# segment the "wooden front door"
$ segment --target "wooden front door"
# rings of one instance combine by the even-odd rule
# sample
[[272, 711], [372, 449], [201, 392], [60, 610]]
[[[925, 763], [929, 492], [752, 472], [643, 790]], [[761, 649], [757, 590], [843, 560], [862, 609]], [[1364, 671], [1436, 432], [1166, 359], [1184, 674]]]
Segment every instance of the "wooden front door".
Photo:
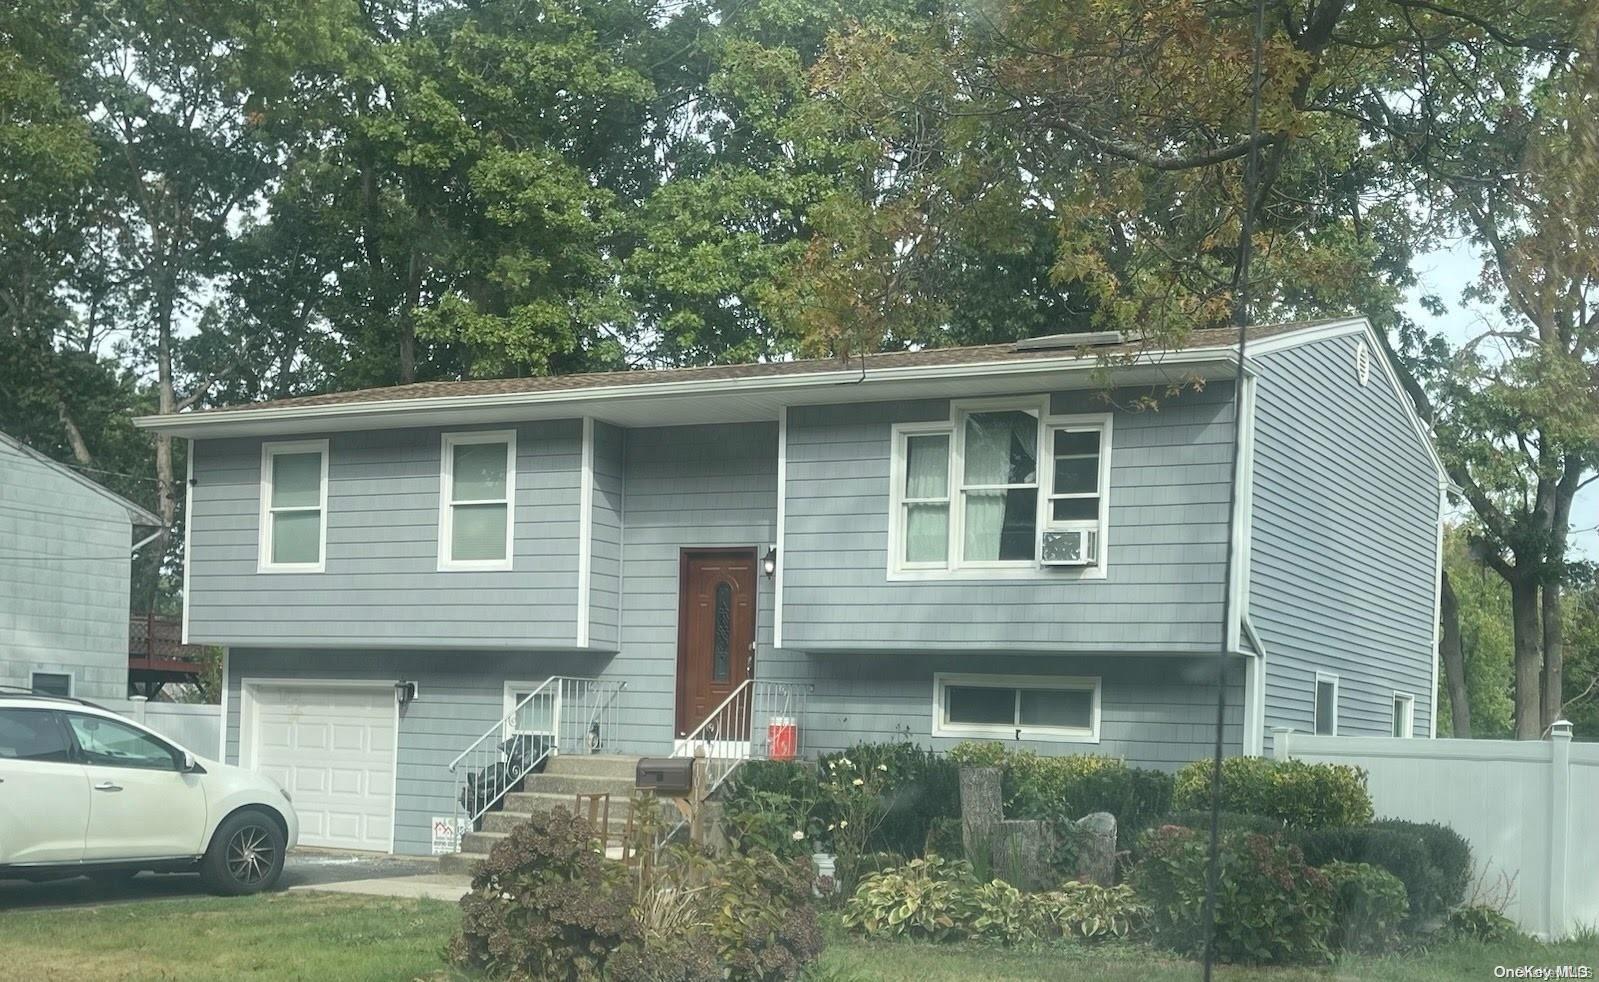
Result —
[[[681, 554], [676, 723], [677, 734], [684, 737], [695, 728], [753, 673], [757, 601], [757, 558], [754, 550], [685, 549]], [[721, 735], [723, 739], [748, 739], [747, 732]]]

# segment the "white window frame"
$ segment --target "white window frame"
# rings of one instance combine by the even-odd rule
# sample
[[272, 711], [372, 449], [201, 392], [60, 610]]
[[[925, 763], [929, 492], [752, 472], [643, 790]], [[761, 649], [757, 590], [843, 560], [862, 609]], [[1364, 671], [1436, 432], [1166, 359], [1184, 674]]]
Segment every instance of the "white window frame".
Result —
[[[1048, 394], [1001, 398], [951, 400], [948, 420], [895, 423], [891, 426], [890, 507], [887, 543], [888, 580], [959, 579], [974, 580], [1104, 578], [1108, 571], [1112, 432], [1112, 414], [1050, 414]], [[961, 554], [964, 544], [964, 492], [992, 486], [963, 487], [966, 417], [973, 412], [1025, 410], [1037, 417], [1037, 501], [1034, 554], [1030, 560], [965, 561]], [[1099, 431], [1100, 439], [1096, 562], [1079, 566], [1045, 566], [1040, 562], [1043, 531], [1094, 527], [1086, 521], [1051, 523], [1049, 503], [1055, 497], [1052, 437], [1055, 430]], [[904, 494], [909, 437], [943, 435], [950, 439], [947, 481], [949, 539], [944, 563], [911, 563], [904, 560], [907, 505], [923, 499], [907, 499]], [[1028, 487], [1034, 485], [1007, 485], [991, 487]]]
[[[1414, 720], [1415, 696], [1411, 693], [1395, 690], [1393, 694], [1393, 704], [1395, 708], [1394, 721], [1401, 724], [1401, 731], [1399, 739], [1409, 739], [1414, 737]], [[1399, 712], [1399, 707], [1402, 702], [1404, 707], [1403, 716]]]
[[65, 676], [68, 682], [66, 697], [71, 698], [75, 696], [75, 673], [69, 670], [52, 671], [48, 670], [31, 670], [29, 677], [29, 692], [36, 691], [36, 677], [40, 675]]
[[[1050, 742], [1100, 743], [1102, 681], [1100, 677], [1011, 675], [952, 673], [934, 673], [931, 735], [935, 737], [966, 738], [985, 738]], [[1025, 689], [1074, 689], [1092, 692], [1091, 726], [1086, 729], [1061, 727], [952, 723], [946, 719], [946, 689], [949, 685], [1014, 689], [1019, 693]]]
[[[512, 430], [448, 432], [441, 436], [441, 456], [438, 527], [438, 570], [443, 571], [508, 571], [513, 569], [513, 552], [516, 512], [516, 432]], [[453, 534], [453, 512], [455, 504], [490, 504], [501, 503], [506, 504], [506, 529], [504, 558], [492, 560], [456, 560], [451, 557]], [[504, 499], [476, 499], [460, 502], [452, 501], [454, 447], [462, 445], [493, 444], [504, 443], [506, 447], [506, 490]]]
[[[1338, 732], [1341, 686], [1339, 676], [1332, 673], [1317, 671], [1314, 677], [1312, 697], [1312, 707], [1311, 734], [1316, 735], [1336, 736]], [[1329, 733], [1321, 734], [1319, 724], [1319, 696], [1320, 686], [1325, 683], [1330, 683], [1333, 689], [1332, 702], [1332, 719]]]
[[[329, 440], [314, 440], [264, 442], [261, 449], [260, 498], [258, 553], [258, 573], [320, 573], [325, 571], [327, 554], [329, 470]], [[273, 485], [273, 458], [279, 454], [316, 453], [320, 455], [320, 486], [319, 502], [315, 509], [320, 514], [317, 562], [311, 563], [272, 563], [272, 536], [274, 515], [279, 511], [311, 511], [312, 506], [297, 506], [274, 509], [271, 504]]]
[[560, 717], [561, 703], [559, 690], [554, 697], [554, 709], [552, 715], [552, 727], [550, 731], [530, 730], [518, 730], [510, 716], [517, 705], [516, 692], [530, 693], [545, 685], [547, 680], [530, 681], [506, 680], [503, 684], [503, 710], [502, 719], [507, 720], [503, 738], [509, 739], [517, 735], [549, 736], [553, 739], [560, 731]]

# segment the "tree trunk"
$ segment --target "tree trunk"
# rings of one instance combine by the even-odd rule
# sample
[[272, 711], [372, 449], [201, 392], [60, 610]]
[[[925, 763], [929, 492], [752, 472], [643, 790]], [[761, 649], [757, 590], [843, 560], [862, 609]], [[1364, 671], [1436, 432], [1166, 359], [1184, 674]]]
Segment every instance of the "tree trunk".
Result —
[[89, 467], [93, 465], [93, 457], [80, 430], [71, 416], [70, 411], [64, 398], [58, 397], [57, 402], [58, 417], [67, 438], [75, 459], [80, 466]]
[[407, 267], [407, 279], [403, 310], [400, 317], [399, 358], [400, 384], [410, 384], [416, 381], [415, 360], [415, 313], [420, 301], [422, 270], [422, 259], [418, 250], [413, 248], [410, 254]]
[[1542, 703], [1541, 692], [1543, 644], [1539, 604], [1539, 590], [1535, 580], [1523, 574], [1510, 581], [1512, 620], [1514, 640], [1514, 706], [1516, 739], [1536, 740], [1542, 737]]
[[1471, 738], [1471, 714], [1464, 662], [1458, 603], [1447, 570], [1442, 572], [1440, 604], [1441, 629], [1438, 654], [1441, 660], [1451, 713], [1451, 735], [1457, 738]]

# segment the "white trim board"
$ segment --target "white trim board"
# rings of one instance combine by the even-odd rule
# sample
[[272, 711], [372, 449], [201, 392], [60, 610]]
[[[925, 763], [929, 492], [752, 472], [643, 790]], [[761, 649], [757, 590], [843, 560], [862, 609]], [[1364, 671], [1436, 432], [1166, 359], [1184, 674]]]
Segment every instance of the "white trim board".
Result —
[[[375, 680], [286, 678], [267, 677], [263, 678], [240, 678], [240, 740], [239, 767], [254, 771], [256, 765], [255, 754], [258, 741], [258, 721], [255, 716], [255, 692], [259, 689], [286, 688], [309, 688], [386, 690], [392, 698], [395, 690], [393, 681]], [[393, 704], [393, 731], [394, 763], [389, 794], [390, 804], [389, 829], [387, 851], [393, 853], [395, 844], [398, 802], [398, 779], [400, 768], [400, 707], [396, 697]], [[222, 730], [226, 733], [226, 716]]]
[[787, 464], [788, 407], [784, 406], [779, 412], [777, 438], [777, 495], [773, 547], [776, 553], [776, 567], [773, 577], [774, 600], [773, 605], [773, 649], [781, 649], [783, 645], [783, 595], [786, 549], [784, 529], [786, 522]]
[[196, 440], [187, 439], [184, 498], [184, 539], [182, 551], [183, 570], [181, 587], [182, 593], [181, 627], [180, 642], [186, 645], [190, 643], [191, 576], [192, 534], [194, 528], [193, 515], [194, 461]]
[[220, 718], [221, 720], [217, 761], [223, 764], [227, 764], [227, 755], [229, 724], [229, 663], [230, 649], [223, 646], [222, 653], [221, 676]]
[[579, 541], [576, 628], [575, 643], [578, 648], [587, 648], [590, 642], [590, 619], [592, 580], [594, 475], [594, 419], [586, 415], [582, 420], [580, 463], [579, 512]]

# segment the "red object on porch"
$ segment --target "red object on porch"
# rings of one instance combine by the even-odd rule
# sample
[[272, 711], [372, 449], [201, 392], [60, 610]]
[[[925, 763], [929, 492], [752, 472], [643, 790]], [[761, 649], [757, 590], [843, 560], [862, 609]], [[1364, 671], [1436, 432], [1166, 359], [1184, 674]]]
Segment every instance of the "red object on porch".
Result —
[[794, 760], [797, 754], [798, 728], [795, 719], [784, 717], [772, 717], [768, 726], [768, 735], [769, 755], [771, 760], [786, 761]]

